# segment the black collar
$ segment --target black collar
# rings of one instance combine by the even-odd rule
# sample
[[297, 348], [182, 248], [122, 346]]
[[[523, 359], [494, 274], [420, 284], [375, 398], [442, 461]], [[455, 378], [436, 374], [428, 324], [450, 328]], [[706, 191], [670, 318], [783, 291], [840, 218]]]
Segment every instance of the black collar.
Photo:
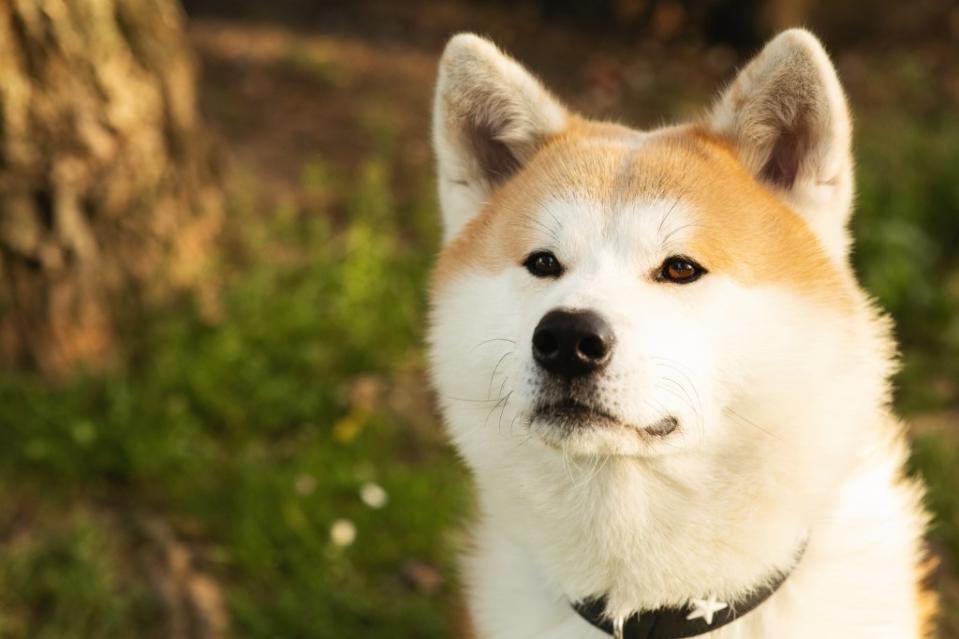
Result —
[[[793, 571], [805, 550], [805, 541], [797, 554], [791, 569], [774, 574], [760, 587], [711, 613], [705, 612], [725, 603], [712, 600], [692, 603], [683, 607], [665, 607], [635, 614], [624, 620], [619, 628], [606, 615], [606, 596], [590, 598], [571, 604], [575, 611], [592, 625], [619, 639], [683, 639], [711, 632], [735, 621], [756, 608], [776, 592]], [[711, 623], [706, 621], [711, 615]]]

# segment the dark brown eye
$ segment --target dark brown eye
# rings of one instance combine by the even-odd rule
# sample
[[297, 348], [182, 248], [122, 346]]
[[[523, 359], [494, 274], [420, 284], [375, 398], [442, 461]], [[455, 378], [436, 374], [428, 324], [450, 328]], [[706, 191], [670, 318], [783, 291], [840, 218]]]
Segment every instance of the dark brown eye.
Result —
[[559, 277], [563, 272], [564, 268], [553, 254], [547, 251], [538, 251], [529, 255], [522, 265], [533, 275], [540, 278], [547, 277]]
[[684, 284], [692, 282], [696, 280], [707, 272], [704, 268], [694, 261], [689, 258], [681, 256], [673, 256], [666, 259], [661, 268], [659, 275], [659, 279], [676, 283]]

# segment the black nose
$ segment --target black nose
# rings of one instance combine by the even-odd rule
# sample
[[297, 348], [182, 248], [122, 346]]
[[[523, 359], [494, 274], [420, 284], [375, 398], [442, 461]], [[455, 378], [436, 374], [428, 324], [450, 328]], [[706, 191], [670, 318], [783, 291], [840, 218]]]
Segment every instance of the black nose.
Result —
[[614, 340], [614, 333], [608, 323], [597, 313], [590, 311], [574, 311], [557, 309], [549, 312], [540, 321], [533, 334], [532, 345], [534, 359], [546, 371], [569, 379], [596, 371], [604, 367], [611, 358]]

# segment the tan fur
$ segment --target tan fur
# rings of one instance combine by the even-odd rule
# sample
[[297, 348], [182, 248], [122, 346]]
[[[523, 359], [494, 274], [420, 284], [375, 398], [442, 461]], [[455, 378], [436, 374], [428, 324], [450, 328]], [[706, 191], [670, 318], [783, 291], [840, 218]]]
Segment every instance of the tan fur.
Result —
[[453, 635], [454, 639], [477, 639], [477, 637], [471, 617], [470, 617], [468, 608], [462, 596], [457, 596], [450, 615], [452, 623]]
[[725, 141], [699, 126], [677, 128], [657, 134], [651, 139], [641, 143], [639, 134], [623, 127], [574, 119], [565, 131], [549, 140], [516, 177], [494, 191], [484, 210], [442, 251], [433, 286], [441, 287], [463, 268], [481, 268], [494, 271], [518, 265], [533, 248], [529, 239], [535, 229], [531, 221], [538, 207], [555, 193], [556, 184], [563, 184], [568, 193], [583, 193], [601, 203], [658, 198], [681, 198], [695, 205], [698, 217], [693, 243], [695, 258], [712, 273], [724, 273], [746, 283], [774, 283], [786, 285], [834, 304], [850, 305], [853, 286], [847, 275], [831, 262], [802, 218], [753, 177]]
[[939, 565], [939, 560], [935, 557], [929, 557], [918, 565], [914, 577], [916, 586], [919, 636], [927, 639], [931, 639], [936, 636], [937, 622], [940, 612], [940, 598], [932, 583], [932, 578]]

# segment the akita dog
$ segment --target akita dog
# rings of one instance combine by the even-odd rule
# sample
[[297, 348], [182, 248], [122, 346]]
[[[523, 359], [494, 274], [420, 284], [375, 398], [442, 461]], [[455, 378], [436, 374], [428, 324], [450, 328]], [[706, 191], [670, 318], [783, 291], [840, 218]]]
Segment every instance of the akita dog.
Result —
[[441, 56], [435, 101], [434, 140], [446, 241], [433, 278], [430, 350], [432, 377], [452, 440], [476, 478], [479, 514], [464, 570], [470, 621], [478, 638], [647, 638], [904, 639], [927, 636], [934, 599], [921, 585], [924, 574], [922, 487], [902, 471], [907, 452], [900, 423], [891, 413], [889, 379], [896, 366], [889, 322], [857, 284], [849, 259], [848, 223], [853, 189], [850, 118], [837, 75], [819, 40], [804, 30], [789, 30], [769, 42], [700, 121], [645, 132], [573, 115], [516, 62], [476, 35], [456, 35]]

